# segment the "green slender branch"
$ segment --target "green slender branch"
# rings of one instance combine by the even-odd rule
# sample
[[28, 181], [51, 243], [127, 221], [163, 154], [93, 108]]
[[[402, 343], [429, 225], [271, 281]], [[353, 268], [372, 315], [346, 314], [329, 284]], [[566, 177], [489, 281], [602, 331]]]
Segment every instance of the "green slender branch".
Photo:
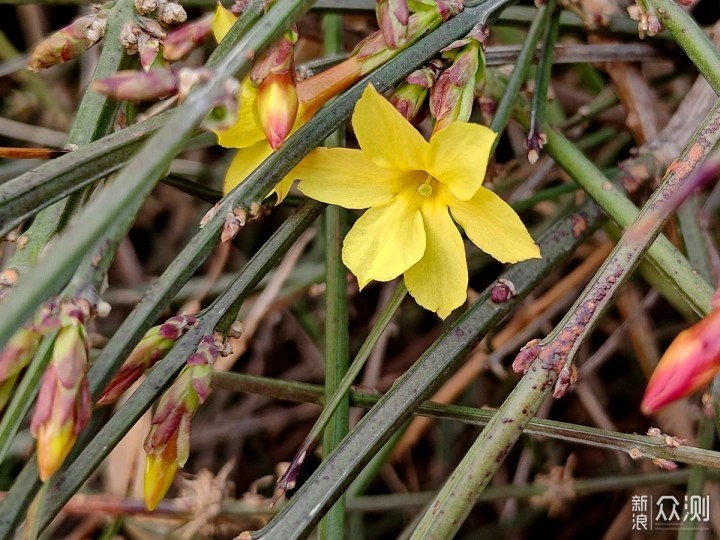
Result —
[[[698, 466], [692, 466], [689, 471], [687, 482], [686, 494], [687, 500], [692, 500], [691, 497], [698, 496], [702, 496], [709, 471], [706, 468]], [[697, 430], [697, 439], [696, 443], [699, 448], [712, 448], [716, 435], [714, 419], [704, 414], [700, 419]], [[693, 540], [696, 536], [696, 528], [689, 528], [678, 531], [678, 540]]]
[[[342, 245], [347, 226], [347, 210], [333, 205], [327, 208], [325, 212], [326, 284], [325, 311], [325, 392], [328, 399], [339, 390], [339, 386], [348, 369], [349, 359], [348, 297], [346, 276], [347, 272], [342, 260]], [[329, 455], [349, 432], [349, 400], [346, 394], [334, 410], [326, 428], [323, 433], [323, 455]], [[345, 537], [345, 498], [341, 497], [321, 522], [318, 529], [318, 538], [322, 540], [339, 540]], [[324, 55], [342, 53], [343, 41], [342, 16], [333, 14], [323, 16], [324, 35]], [[326, 146], [341, 146], [344, 141], [342, 127], [326, 140]]]
[[345, 400], [348, 392], [360, 373], [378, 341], [384, 333], [408, 292], [403, 282], [401, 280], [396, 287], [391, 297], [383, 308], [376, 322], [341, 380], [336, 385], [334, 390], [327, 398], [326, 405], [319, 417], [304, 440], [288, 468], [278, 482], [279, 488], [283, 490], [291, 489], [295, 484], [297, 476], [307, 457], [317, 443], [321, 435], [331, 420], [334, 411], [338, 409]]
[[305, 537], [373, 456], [425, 400], [429, 398], [455, 368], [476, 341], [510, 311], [517, 301], [529, 293], [544, 275], [568, 256], [576, 246], [583, 242], [599, 221], [600, 213], [595, 205], [586, 205], [574, 217], [588, 224], [587, 230], [573, 232], [573, 216], [562, 220], [548, 231], [539, 242], [544, 259], [523, 262], [509, 269], [502, 277], [515, 285], [517, 296], [505, 303], [495, 304], [489, 301], [490, 289], [486, 290], [475, 303], [448, 328], [445, 334], [434, 343], [376, 404], [339, 446], [321, 465], [278, 515], [263, 529], [252, 534], [253, 538], [286, 540]]
[[[558, 165], [566, 172], [605, 210], [611, 219], [625, 230], [639, 214], [637, 208], [622, 192], [619, 188], [599, 171], [592, 162], [579, 151], [570, 141], [554, 130], [547, 129], [548, 141], [545, 149]], [[660, 235], [647, 253], [649, 259], [658, 272], [674, 286], [697, 314], [704, 317], [709, 311], [713, 288], [698, 273], [694, 271], [686, 259], [665, 236]]]
[[[547, 5], [542, 5], [533, 20], [521, 49], [516, 60], [515, 67], [507, 82], [497, 106], [496, 111], [490, 124], [490, 128], [497, 133], [502, 132], [508, 123], [521, 88], [526, 79], [540, 38], [547, 25], [551, 12]], [[492, 154], [495, 150], [499, 141], [499, 137], [493, 142]]]
[[529, 163], [535, 164], [539, 158], [539, 154], [546, 141], [546, 136], [542, 129], [545, 118], [545, 112], [553, 62], [554, 47], [559, 35], [559, 29], [560, 11], [555, 12], [555, 0], [549, 0], [545, 7], [550, 13], [550, 23], [546, 25], [541, 54], [536, 74], [530, 113], [530, 120], [526, 142]]
[[[75, 201], [69, 200], [56, 203], [37, 216], [33, 223], [18, 241], [18, 246], [23, 245], [22, 249], [18, 249], [7, 266], [16, 270], [21, 277], [35, 263], [50, 240], [64, 225], [74, 211]], [[110, 98], [91, 91], [86, 91], [84, 95], [68, 137], [68, 144], [83, 146], [112, 132], [120, 103]], [[106, 77], [132, 65], [134, 60], [126, 54], [121, 44], [120, 35], [123, 27], [130, 19], [134, 6], [132, 0], [118, 0], [109, 12], [103, 49], [92, 77], [93, 80]]]
[[684, 10], [673, 0], [646, 0], [649, 6], [653, 7], [662, 25], [669, 30], [675, 40], [682, 48], [708, 82], [718, 96], [720, 96], [720, 54], [704, 32], [693, 19], [690, 14]]
[[567, 314], [546, 339], [532, 341], [520, 352], [513, 365], [514, 370], [525, 370], [524, 376], [443, 486], [413, 534], [414, 539], [439, 539], [452, 537], [459, 529], [474, 505], [477, 497], [489, 483], [529, 422], [555, 386], [555, 397], [561, 397], [577, 376], [573, 361], [579, 347], [609, 305], [620, 286], [624, 284], [669, 218], [672, 208], [665, 207], [664, 201], [676, 201], [676, 196], [702, 159], [708, 155], [720, 136], [720, 102], [713, 109], [673, 167], [668, 172], [660, 187], [655, 191], [634, 222]]
[[434, 539], [441, 540], [454, 537], [475, 504], [477, 499], [499, 468], [530, 420], [536, 413], [544, 402], [557, 378], [557, 374], [552, 370], [545, 369], [540, 361], [536, 361], [501, 406], [435, 497], [412, 534], [411, 539]]
[[[542, 437], [630, 454], [633, 458], [662, 459], [713, 468], [720, 468], [720, 452], [684, 445], [675, 448], [666, 444], [663, 438], [609, 431], [593, 427], [533, 417], [529, 421], [523, 433], [527, 435]], [[233, 391], [257, 394], [284, 400], [325, 405], [324, 387], [314, 384], [274, 379], [267, 377], [236, 373], [216, 373], [213, 377], [213, 386]], [[450, 420], [481, 427], [487, 426], [491, 419], [498, 414], [494, 410], [424, 401], [412, 414], [442, 420]], [[382, 399], [382, 395], [354, 390], [350, 390], [351, 406], [370, 409]]]
[[[189, 332], [178, 341], [166, 358], [154, 368], [145, 381], [124, 405], [112, 417], [93, 438], [81, 446], [82, 450], [78, 457], [53, 478], [42, 510], [40, 528], [46, 527], [68, 501], [150, 406], [159, 394], [171, 383], [182, 368], [185, 361], [195, 350], [201, 338], [215, 330], [224, 331], [220, 321], [234, 320], [225, 316], [237, 311], [242, 303], [254, 289], [261, 279], [287, 251], [295, 241], [317, 218], [325, 207], [321, 202], [309, 201], [285, 222], [248, 263], [233, 282], [200, 316], [200, 325]], [[3, 511], [0, 518], [0, 539], [4, 533], [4, 527], [11, 526], [5, 505], [12, 501], [11, 509], [20, 502], [18, 496], [11, 496], [14, 485], [7, 498], [0, 507]], [[20, 478], [29, 473], [24, 468]], [[22, 512], [22, 508], [15, 508], [15, 512]], [[12, 518], [19, 519], [16, 513]]]

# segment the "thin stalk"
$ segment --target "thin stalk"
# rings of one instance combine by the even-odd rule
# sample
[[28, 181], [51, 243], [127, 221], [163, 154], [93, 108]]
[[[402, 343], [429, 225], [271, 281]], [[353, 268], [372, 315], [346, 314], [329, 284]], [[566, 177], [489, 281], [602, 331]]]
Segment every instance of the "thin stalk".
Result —
[[704, 32], [688, 12], [684, 10], [673, 0], [646, 0], [648, 5], [652, 7], [661, 23], [672, 35], [675, 40], [682, 48], [708, 82], [718, 96], [720, 96], [720, 54]]
[[552, 370], [545, 369], [540, 361], [536, 361], [501, 406], [435, 497], [412, 534], [411, 539], [434, 539], [441, 540], [453, 537], [460, 528], [475, 504], [478, 496], [485, 488], [499, 468], [530, 420], [544, 402], [557, 378], [557, 374]]
[[[200, 316], [200, 325], [189, 332], [179, 340], [165, 359], [154, 368], [145, 381], [131, 397], [83, 448], [79, 456], [62, 471], [53, 478], [41, 516], [40, 527], [45, 528], [68, 501], [150, 406], [160, 392], [166, 388], [180, 371], [188, 356], [194, 352], [201, 338], [215, 330], [222, 332], [226, 331], [225, 324], [233, 320], [242, 303], [253, 290], [260, 280], [288, 250], [299, 236], [315, 221], [325, 207], [321, 202], [309, 201], [285, 222], [248, 263], [233, 282]], [[0, 526], [4, 525], [6, 517], [3, 512]], [[17, 504], [17, 498], [8, 498], [5, 502], [12, 500]], [[0, 537], [4, 534], [0, 528]]]
[[338, 447], [321, 465], [278, 515], [265, 528], [252, 534], [253, 538], [286, 540], [305, 537], [363, 468], [385, 443], [405, 422], [423, 401], [432, 395], [459, 363], [475, 342], [512, 309], [516, 302], [529, 293], [544, 275], [567, 257], [583, 241], [601, 218], [595, 205], [586, 205], [575, 216], [575, 220], [582, 219], [590, 226], [586, 230], [573, 232], [573, 218], [563, 219], [548, 231], [539, 241], [543, 258], [525, 262], [514, 266], [501, 276], [515, 284], [517, 296], [502, 304], [494, 304], [489, 301], [490, 289], [486, 290], [475, 303], [448, 328], [445, 334], [434, 343], [377, 403]]
[[[705, 467], [695, 466], [691, 467], [688, 475], [686, 493], [687, 500], [692, 500], [691, 497], [698, 496], [702, 496], [709, 471]], [[698, 424], [697, 441], [696, 443], [699, 448], [704, 448], [711, 449], [715, 440], [715, 423], [712, 417], [703, 414]], [[678, 533], [678, 540], [694, 540], [697, 530], [694, 528], [681, 529]]]
[[[512, 73], [509, 78], [489, 127], [498, 134], [504, 130], [510, 118], [521, 87], [527, 77], [536, 49], [537, 44], [547, 24], [551, 11], [547, 5], [543, 5], [537, 11], [518, 56]], [[499, 137], [494, 141], [491, 154], [493, 154], [499, 142]]]
[[[548, 140], [546, 150], [556, 163], [576, 181], [603, 209], [621, 228], [627, 229], [638, 215], [637, 207], [586, 157], [568, 140], [553, 129], [547, 129]], [[664, 235], [660, 235], [649, 249], [647, 255], [650, 261], [660, 274], [674, 286], [697, 314], [703, 317], [709, 312], [713, 289], [698, 273], [694, 271], [687, 260]]]
[[684, 242], [690, 263], [698, 271], [702, 277], [710, 283], [712, 282], [712, 274], [709, 256], [704, 236], [699, 224], [698, 217], [700, 213], [700, 206], [697, 194], [689, 198], [678, 210], [678, 218]]
[[347, 394], [372, 352], [375, 346], [399, 308], [407, 293], [404, 282], [400, 280], [392, 295], [382, 310], [376, 322], [341, 380], [336, 386], [334, 391], [327, 399], [327, 403], [319, 417], [304, 440], [287, 470], [278, 482], [278, 487], [283, 490], [291, 489], [294, 485], [298, 474], [310, 452], [316, 445], [321, 435], [328, 425], [334, 412], [346, 399]]
[[[325, 211], [326, 287], [325, 306], [325, 395], [328, 400], [339, 390], [339, 386], [348, 369], [349, 357], [348, 299], [346, 276], [347, 272], [342, 260], [342, 245], [347, 225], [347, 210], [331, 204]], [[338, 446], [349, 430], [349, 400], [346, 394], [334, 410], [326, 428], [323, 433], [323, 454], [328, 455]], [[319, 525], [318, 536], [321, 540], [341, 540], [345, 535], [345, 498], [341, 497], [331, 509]], [[324, 55], [331, 55], [342, 51], [343, 39], [342, 16], [334, 14], [327, 14], [323, 16], [324, 36]], [[342, 127], [326, 140], [326, 146], [342, 146], [344, 139]]]
[[[207, 84], [192, 92], [185, 102], [171, 114], [167, 122], [123, 169], [114, 182], [100, 193], [49, 248], [42, 264], [32, 267], [7, 296], [4, 303], [7, 312], [14, 315], [0, 320], [0, 343], [4, 343], [44, 299], [59, 292], [72, 276], [82, 256], [93, 247], [103, 232], [121, 224], [130, 223], [129, 216], [134, 216], [159, 179], [164, 174], [169, 163], [205, 116], [214, 103], [223, 94], [227, 77], [234, 75], [242, 76], [249, 71], [251, 60], [246, 51], [260, 51], [283, 31], [310, 6], [311, 0], [289, 0], [274, 5], [266, 16], [265, 23], [246, 29], [248, 23], [255, 19], [241, 17], [223, 42], [242, 36], [218, 64]], [[243, 184], [240, 190], [247, 191], [249, 185]], [[222, 42], [216, 51], [223, 49]]]
[[[572, 479], [572, 500], [601, 493], [627, 490], [632, 491], [640, 487], [647, 487], [681, 485], [686, 482], [689, 475], [689, 470], [676, 470], [678, 471], [631, 474], [605, 477]], [[356, 512], [384, 512], [395, 509], [403, 509], [414, 506], [426, 506], [432, 499], [434, 494], [430, 492], [416, 492], [358, 497], [348, 500], [348, 510]], [[489, 487], [478, 496], [477, 504], [498, 502], [509, 498], [529, 499], [542, 496], [555, 488], [551, 485], [538, 483], [520, 485], [510, 484]], [[720, 474], [715, 470], [715, 478], [720, 479]]]
[[512, 366], [516, 369], [524, 369], [526, 373], [443, 486], [413, 533], [413, 539], [439, 539], [452, 537], [459, 529], [474, 505], [477, 497], [489, 483], [531, 418], [536, 413], [555, 385], [555, 397], [562, 396], [577, 375], [573, 361], [579, 347], [609, 304], [620, 286], [626, 281], [669, 218], [670, 209], [661, 202], [674, 199], [697, 165], [710, 151], [720, 136], [720, 101], [665, 177], [662, 184], [653, 194], [635, 221], [567, 314], [546, 339], [530, 342], [520, 353]]
[[[542, 437], [630, 454], [635, 459], [663, 459], [710, 468], [720, 468], [720, 452], [684, 445], [675, 448], [667, 445], [663, 438], [617, 432], [581, 425], [533, 417], [529, 421], [523, 433], [532, 436]], [[216, 373], [213, 377], [213, 386], [227, 390], [261, 395], [283, 400], [324, 405], [324, 388], [318, 385], [239, 373]], [[437, 403], [432, 401], [424, 401], [412, 414], [416, 416], [423, 416], [440, 420], [449, 420], [480, 427], [486, 426], [497, 413], [495, 410]], [[350, 394], [351, 406], [371, 410], [384, 396], [351, 389]]]
[[559, 35], [559, 27], [560, 11], [555, 11], [555, 0], [549, 0], [546, 5], [546, 9], [551, 13], [550, 24], [546, 25], [540, 60], [537, 68], [531, 105], [530, 122], [526, 141], [529, 162], [535, 164], [539, 158], [539, 154], [546, 140], [546, 136], [543, 130], [548, 91], [550, 84], [554, 47]]
[[[18, 245], [23, 245], [23, 249], [18, 249], [7, 265], [16, 270], [21, 277], [35, 263], [50, 240], [65, 224], [75, 209], [75, 201], [69, 199], [54, 204], [39, 214], [28, 229], [22, 236], [23, 240], [18, 239]], [[85, 91], [68, 137], [68, 144], [83, 146], [112, 132], [120, 102], [91, 91]], [[129, 68], [135, 61], [126, 54], [121, 44], [120, 35], [123, 27], [130, 20], [134, 7], [133, 0], [118, 0], [111, 9], [108, 19], [103, 49], [93, 76], [93, 80], [107, 77], [120, 70]]]

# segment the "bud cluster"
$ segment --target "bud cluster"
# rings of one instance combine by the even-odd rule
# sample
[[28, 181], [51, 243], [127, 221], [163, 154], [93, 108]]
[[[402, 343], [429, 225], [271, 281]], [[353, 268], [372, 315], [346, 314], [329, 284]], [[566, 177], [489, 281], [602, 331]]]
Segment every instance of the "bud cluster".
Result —
[[411, 123], [416, 125], [420, 123], [424, 120], [428, 113], [427, 102], [427, 97], [430, 90], [437, 80], [442, 68], [442, 61], [438, 59], [431, 61], [428, 65], [415, 71], [406, 77], [405, 81], [398, 86], [390, 95], [389, 100], [400, 113]]
[[37, 72], [57, 64], [66, 62], [75, 58], [97, 43], [104, 35], [108, 13], [108, 9], [102, 8], [95, 13], [77, 18], [67, 26], [50, 35], [35, 47], [28, 61], [28, 69]]
[[629, 15], [631, 19], [638, 22], [638, 32], [641, 39], [646, 35], [651, 37], [663, 31], [664, 29], [652, 6], [647, 5], [645, 1], [639, 0], [637, 4], [630, 5], [627, 9]]
[[144, 484], [144, 496], [147, 508], [153, 510], [162, 499], [172, 483], [178, 469], [184, 466], [189, 456], [191, 420], [199, 405], [203, 403], [210, 394], [213, 364], [224, 348], [217, 337], [208, 335], [203, 337], [195, 353], [188, 358], [186, 366], [171, 386], [162, 396], [151, 420], [151, 428], [144, 445], [147, 454]]
[[484, 45], [488, 33], [484, 27], [478, 27], [467, 38], [455, 42], [442, 51], [445, 59], [452, 60], [452, 64], [440, 74], [431, 91], [430, 102], [430, 109], [432, 116], [436, 119], [435, 130], [440, 130], [455, 121], [468, 121], [472, 112], [476, 90], [484, 86], [485, 74]]
[[[35, 408], [31, 420], [30, 430], [37, 440], [37, 457], [40, 478], [45, 481], [59, 469], [75, 442], [78, 435], [88, 423], [91, 411], [90, 393], [86, 376], [89, 356], [89, 343], [86, 328], [88, 321], [96, 315], [106, 315], [110, 307], [98, 298], [93, 287], [79, 291], [74, 298], [50, 302], [44, 306], [30, 331], [40, 335], [53, 331], [57, 332], [53, 345], [50, 361], [43, 375]], [[37, 334], [31, 342], [37, 347]]]
[[177, 340], [181, 337], [191, 328], [197, 326], [197, 319], [189, 315], [181, 315], [170, 318], [162, 324], [149, 329], [141, 340], [133, 350], [110, 382], [103, 391], [98, 401], [98, 405], [106, 405], [115, 401], [126, 391], [148, 370], [165, 357]]

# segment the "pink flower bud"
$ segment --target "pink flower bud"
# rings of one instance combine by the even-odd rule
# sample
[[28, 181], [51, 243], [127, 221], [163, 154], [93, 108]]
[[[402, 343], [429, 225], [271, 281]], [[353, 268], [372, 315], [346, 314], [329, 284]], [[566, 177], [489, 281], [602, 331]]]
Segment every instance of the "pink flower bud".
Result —
[[255, 107], [258, 121], [264, 132], [271, 147], [275, 150], [280, 148], [292, 130], [297, 118], [299, 103], [293, 72], [286, 72], [281, 74], [272, 73], [265, 77], [259, 87], [255, 103]]
[[440, 15], [445, 22], [450, 18], [460, 13], [464, 8], [464, 0], [437, 0], [437, 8]]
[[78, 435], [88, 423], [91, 411], [89, 388], [86, 377], [88, 358], [88, 343], [84, 326], [78, 321], [62, 327], [59, 331], [53, 347], [52, 357], [43, 377], [30, 427], [32, 433], [37, 439], [37, 455], [40, 478], [45, 481], [59, 469], [75, 442]]
[[96, 79], [91, 86], [94, 91], [118, 100], [135, 101], [142, 101], [153, 100], [177, 93], [178, 89], [178, 76], [170, 70], [162, 69], [154, 69], [149, 71], [136, 71], [128, 70], [120, 71], [104, 79]]
[[394, 49], [400, 48], [406, 44], [408, 35], [409, 9], [406, 0], [377, 0], [376, 13], [378, 22], [380, 29], [389, 48]]
[[210, 14], [195, 21], [184, 25], [169, 33], [163, 42], [164, 46], [164, 56], [167, 61], [172, 62], [180, 59], [187, 55], [191, 50], [205, 41], [212, 32], [213, 15]]
[[96, 30], [88, 35], [94, 23], [98, 20], [99, 14], [80, 17], [69, 25], [61, 29], [40, 42], [33, 51], [28, 62], [29, 69], [36, 72], [54, 65], [74, 59], [91, 47], [103, 36]]
[[130, 354], [111, 381], [106, 387], [98, 401], [98, 405], [105, 405], [114, 402], [126, 391], [149, 369], [166, 356], [176, 341], [191, 328], [197, 325], [197, 320], [194, 316], [180, 315], [171, 318], [161, 325], [150, 328], [142, 339]]
[[177, 470], [184, 466], [189, 456], [191, 420], [198, 407], [206, 400], [210, 392], [213, 364], [219, 354], [220, 347], [212, 336], [204, 336], [196, 352], [188, 358], [188, 363], [175, 381], [161, 398], [151, 422], [151, 428], [144, 445], [147, 454], [144, 489], [146, 506], [153, 510], [162, 499], [172, 483]]
[[679, 334], [671, 344], [656, 367], [647, 386], [641, 405], [641, 410], [646, 414], [652, 414], [672, 402], [687, 396], [709, 383], [720, 370], [720, 309], [715, 309], [706, 318]]

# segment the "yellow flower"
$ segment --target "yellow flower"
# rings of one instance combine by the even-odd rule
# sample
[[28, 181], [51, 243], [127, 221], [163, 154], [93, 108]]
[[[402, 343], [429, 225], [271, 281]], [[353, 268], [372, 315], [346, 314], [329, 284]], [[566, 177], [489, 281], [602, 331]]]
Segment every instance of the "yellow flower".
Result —
[[355, 109], [352, 122], [361, 150], [337, 148], [317, 148], [293, 170], [292, 175], [300, 180], [299, 189], [314, 199], [352, 209], [370, 208], [357, 221], [344, 240], [343, 262], [357, 276], [361, 289], [373, 280], [389, 281], [403, 274], [409, 292], [419, 304], [444, 318], [466, 300], [468, 273], [463, 240], [454, 221], [460, 225], [472, 242], [485, 252], [502, 262], [513, 262], [540, 257], [539, 250], [519, 218], [509, 205], [482, 185], [492, 144], [497, 134], [477, 124], [455, 122], [433, 135], [428, 143], [373, 86], [367, 86]]
[[[238, 101], [238, 115], [236, 123], [231, 127], [225, 130], [216, 132], [219, 144], [224, 147], [238, 149], [225, 176], [223, 190], [225, 195], [241, 182], [261, 164], [273, 151], [258, 120], [255, 106], [258, 93], [258, 88], [253, 85], [249, 77], [245, 77], [241, 84], [241, 93]], [[226, 35], [236, 20], [235, 15], [221, 5], [217, 6], [213, 22], [213, 33], [218, 43]], [[276, 186], [275, 191], [278, 197], [278, 202], [282, 201], [287, 194], [292, 184], [292, 178], [287, 176]], [[303, 111], [299, 110], [296, 118], [301, 117]], [[296, 122], [295, 130], [300, 125]]]

